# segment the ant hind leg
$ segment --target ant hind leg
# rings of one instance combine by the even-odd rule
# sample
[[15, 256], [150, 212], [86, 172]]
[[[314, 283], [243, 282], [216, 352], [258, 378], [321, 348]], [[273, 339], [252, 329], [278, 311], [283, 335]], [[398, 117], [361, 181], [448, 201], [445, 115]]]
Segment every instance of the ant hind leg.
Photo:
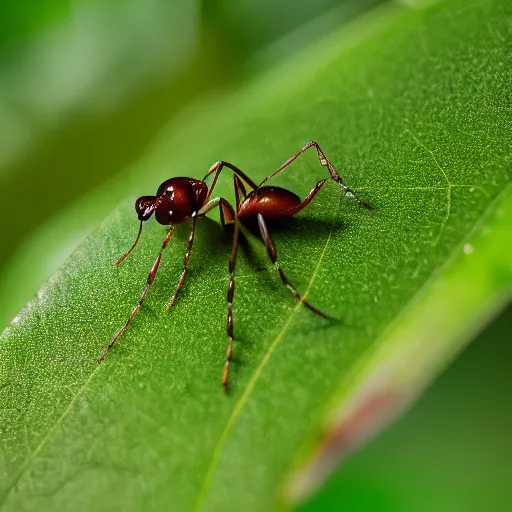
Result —
[[336, 171], [331, 163], [327, 158], [318, 143], [314, 141], [311, 141], [302, 148], [295, 154], [287, 160], [275, 171], [266, 177], [257, 187], [260, 187], [269, 180], [287, 167], [303, 153], [312, 147], [316, 149], [320, 164], [328, 168], [329, 173], [332, 179], [339, 184], [343, 191], [345, 197], [356, 202], [360, 206], [362, 206], [368, 209], [373, 209], [373, 207], [368, 203], [358, 199], [350, 188], [346, 186], [341, 176]]
[[334, 319], [313, 306], [303, 297], [299, 293], [288, 278], [282, 269], [277, 259], [277, 252], [263, 217], [260, 213], [257, 217], [258, 224], [261, 236], [266, 245], [268, 254], [270, 259], [275, 266], [281, 278], [282, 282], [292, 293], [296, 299], [314, 313], [326, 319], [332, 320]]

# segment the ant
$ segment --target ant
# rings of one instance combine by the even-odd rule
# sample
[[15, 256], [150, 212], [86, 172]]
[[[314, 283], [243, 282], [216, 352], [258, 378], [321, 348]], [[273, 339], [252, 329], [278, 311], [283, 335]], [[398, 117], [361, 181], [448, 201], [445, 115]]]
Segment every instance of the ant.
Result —
[[[321, 165], [327, 167], [331, 178], [340, 185], [345, 196], [368, 209], [374, 209], [371, 205], [358, 199], [336, 171], [317, 143], [312, 140], [287, 160], [275, 171], [258, 184], [253, 181], [237, 167], [225, 161], [218, 161], [209, 170], [201, 181], [192, 178], [182, 177], [171, 178], [160, 185], [155, 196], [143, 196], [136, 199], [135, 208], [140, 224], [137, 236], [131, 248], [115, 262], [115, 266], [119, 265], [134, 249], [140, 238], [143, 225], [154, 214], [158, 223], [170, 227], [155, 261], [148, 276], [146, 285], [137, 304], [124, 325], [119, 329], [110, 342], [103, 350], [98, 360], [101, 363], [118, 338], [122, 335], [140, 309], [159, 268], [163, 250], [167, 247], [176, 225], [192, 220], [187, 250], [184, 259], [184, 267], [174, 294], [167, 305], [167, 310], [173, 306], [187, 276], [189, 260], [193, 245], [197, 218], [203, 217], [209, 212], [218, 207], [222, 226], [234, 225], [231, 254], [229, 261], [230, 278], [227, 296], [227, 328], [228, 344], [222, 380], [222, 385], [227, 391], [229, 367], [232, 358], [233, 332], [233, 302], [235, 290], [235, 275], [236, 261], [239, 244], [239, 223], [246, 225], [252, 221], [257, 223], [261, 237], [265, 243], [269, 257], [279, 274], [283, 284], [290, 289], [295, 298], [315, 314], [326, 319], [332, 318], [310, 304], [295, 288], [282, 269], [277, 258], [277, 251], [267, 227], [266, 220], [292, 216], [303, 210], [313, 199], [329, 178], [319, 181], [303, 201], [295, 194], [283, 188], [272, 186], [262, 186], [270, 179], [282, 171], [310, 147], [315, 147]], [[233, 173], [236, 209], [222, 197], [210, 198], [223, 168], [230, 168]], [[215, 172], [214, 178], [210, 189], [204, 181]]]

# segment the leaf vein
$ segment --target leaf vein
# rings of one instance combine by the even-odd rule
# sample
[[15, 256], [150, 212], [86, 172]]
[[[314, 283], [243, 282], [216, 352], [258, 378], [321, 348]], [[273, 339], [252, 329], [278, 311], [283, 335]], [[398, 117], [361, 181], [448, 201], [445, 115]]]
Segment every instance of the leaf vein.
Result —
[[[492, 213], [500, 199], [511, 189], [512, 182], [508, 182], [501, 191], [497, 194], [468, 231], [456, 245], [444, 262], [434, 269], [425, 281], [389, 323], [375, 341], [362, 353], [358, 362], [341, 379], [326, 403], [322, 417], [319, 422], [324, 433], [323, 439], [327, 437], [326, 432], [334, 428], [339, 412], [339, 406], [341, 402], [340, 396], [347, 396], [358, 388], [361, 382], [361, 378], [372, 364], [374, 356], [389, 337], [391, 332], [397, 327], [427, 292], [429, 288], [442, 272], [457, 258], [466, 240], [472, 237], [482, 226]], [[303, 445], [302, 452], [309, 453], [299, 463], [290, 466], [283, 479], [285, 483], [282, 496], [286, 496], [289, 489], [293, 488], [298, 476], [308, 471], [308, 466], [311, 462], [314, 453], [318, 451], [322, 443], [318, 442], [309, 445], [309, 439]], [[337, 415], [333, 415], [334, 410]]]
[[44, 447], [65, 418], [73, 408], [74, 405], [78, 399], [89, 385], [91, 382], [93, 377], [99, 369], [98, 365], [91, 373], [88, 378], [72, 399], [65, 410], [49, 430], [46, 435], [30, 455], [21, 469], [17, 476], [12, 483], [7, 489], [5, 494], [0, 502], [0, 507], [4, 504], [10, 495], [12, 491], [17, 485], [21, 479], [26, 473], [40, 452]]

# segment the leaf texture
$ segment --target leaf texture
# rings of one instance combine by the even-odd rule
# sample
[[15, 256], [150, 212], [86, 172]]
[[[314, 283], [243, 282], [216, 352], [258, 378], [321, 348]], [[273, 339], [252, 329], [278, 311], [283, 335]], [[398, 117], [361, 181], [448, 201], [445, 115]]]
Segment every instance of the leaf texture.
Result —
[[[163, 134], [146, 157], [124, 176], [136, 191], [113, 212], [23, 310], [0, 338], [0, 497], [4, 510], [63, 509], [130, 509], [217, 510], [227, 505], [234, 510], [267, 510], [279, 500], [300, 499], [328, 468], [320, 453], [335, 424], [346, 425], [349, 404], [367, 400], [359, 392], [394, 361], [408, 387], [419, 391], [472, 335], [460, 326], [481, 322], [509, 297], [512, 281], [510, 232], [503, 228], [511, 223], [510, 6], [506, 0], [468, 2], [452, 0], [414, 9], [388, 6], [357, 22], [215, 104], [189, 110]], [[138, 229], [132, 206], [135, 196], [152, 193], [163, 179], [175, 174], [200, 178], [213, 162], [224, 158], [259, 181], [311, 139], [317, 140], [347, 183], [376, 208], [368, 212], [341, 198], [340, 187], [330, 181], [305, 212], [272, 230], [281, 264], [293, 282], [314, 305], [343, 320], [329, 323], [294, 302], [256, 240], [250, 236], [238, 259], [234, 308], [236, 338], [229, 396], [219, 387], [227, 343], [225, 328], [230, 231], [223, 232], [215, 214], [198, 224], [189, 277], [172, 312], [164, 310], [181, 272], [189, 226], [179, 226], [166, 250], [158, 275], [141, 312], [101, 366], [96, 363], [99, 352], [125, 320], [136, 303], [166, 231], [163, 226], [148, 223], [136, 251], [117, 269], [111, 264], [129, 247]], [[313, 154], [300, 159], [274, 182], [304, 196], [326, 173]], [[232, 201], [231, 177], [226, 171], [218, 191]], [[370, 424], [399, 408], [385, 407]], [[449, 272], [458, 272], [459, 279], [449, 288]], [[464, 267], [471, 256], [479, 265]], [[464, 298], [475, 299], [467, 308]]]

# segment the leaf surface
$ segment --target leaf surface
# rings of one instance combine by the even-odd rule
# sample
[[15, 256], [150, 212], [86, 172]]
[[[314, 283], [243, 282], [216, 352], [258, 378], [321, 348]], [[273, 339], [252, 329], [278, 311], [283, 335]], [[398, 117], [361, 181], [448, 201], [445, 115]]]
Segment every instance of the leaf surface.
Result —
[[[199, 105], [170, 126], [146, 157], [126, 173], [121, 190], [134, 192], [97, 228], [0, 337], [1, 477], [0, 494], [5, 510], [60, 509], [138, 509], [216, 510], [227, 504], [234, 510], [267, 510], [277, 500], [300, 500], [332, 465], [332, 453], [344, 454], [359, 438], [406, 405], [508, 297], [512, 286], [511, 224], [510, 5], [505, 1], [467, 3], [453, 0], [411, 10], [389, 5], [332, 36], [215, 105]], [[272, 231], [282, 265], [292, 281], [314, 305], [343, 321], [325, 322], [294, 302], [256, 241], [250, 238], [239, 258], [234, 309], [236, 339], [229, 396], [221, 392], [220, 381], [227, 343], [225, 329], [230, 231], [222, 232], [216, 216], [198, 223], [189, 276], [172, 312], [164, 310], [181, 272], [189, 226], [177, 228], [142, 310], [101, 366], [96, 363], [99, 352], [126, 319], [137, 300], [166, 231], [163, 226], [148, 222], [136, 252], [117, 269], [111, 264], [129, 247], [138, 229], [132, 206], [135, 195], [149, 194], [169, 175], [201, 177], [214, 161], [224, 158], [259, 181], [314, 137], [349, 185], [376, 208], [370, 213], [341, 198], [340, 187], [330, 181], [305, 211]], [[274, 181], [304, 196], [326, 173], [313, 155], [303, 157]], [[217, 191], [232, 201], [231, 176], [224, 174]]]

